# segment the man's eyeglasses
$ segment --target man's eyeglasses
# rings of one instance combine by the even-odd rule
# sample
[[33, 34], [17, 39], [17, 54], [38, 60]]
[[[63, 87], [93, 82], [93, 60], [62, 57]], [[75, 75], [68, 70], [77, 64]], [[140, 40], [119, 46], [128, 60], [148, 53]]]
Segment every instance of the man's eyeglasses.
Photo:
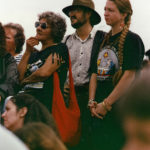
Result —
[[48, 27], [47, 23], [41, 23], [37, 21], [36, 23], [35, 21], [35, 26], [36, 28], [40, 26], [43, 30], [44, 29], [48, 28]]

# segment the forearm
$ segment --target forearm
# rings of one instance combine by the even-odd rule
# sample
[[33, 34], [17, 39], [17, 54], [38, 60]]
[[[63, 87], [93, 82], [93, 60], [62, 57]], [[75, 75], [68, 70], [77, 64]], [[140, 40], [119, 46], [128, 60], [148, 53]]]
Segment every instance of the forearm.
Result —
[[33, 83], [40, 82], [45, 80], [49, 77], [45, 76], [42, 76], [39, 69], [26, 78], [22, 80], [22, 84]]
[[135, 71], [133, 70], [128, 70], [126, 71], [125, 71], [122, 77], [119, 82], [114, 89], [110, 94], [105, 100], [109, 105], [111, 105], [115, 103], [125, 92], [130, 86], [135, 78]]
[[45, 65], [45, 64], [40, 68], [38, 69], [29, 76], [26, 78], [22, 80], [22, 84], [31, 83], [40, 82], [45, 80], [53, 74], [53, 72], [54, 72], [58, 69], [59, 65], [55, 65], [53, 64]]
[[89, 90], [89, 100], [94, 100], [95, 99], [95, 95], [97, 86], [97, 74], [93, 73], [90, 79]]
[[23, 56], [18, 66], [19, 76], [19, 80], [22, 81], [24, 77], [24, 75], [26, 71], [29, 58], [31, 54], [31, 52], [26, 51]]

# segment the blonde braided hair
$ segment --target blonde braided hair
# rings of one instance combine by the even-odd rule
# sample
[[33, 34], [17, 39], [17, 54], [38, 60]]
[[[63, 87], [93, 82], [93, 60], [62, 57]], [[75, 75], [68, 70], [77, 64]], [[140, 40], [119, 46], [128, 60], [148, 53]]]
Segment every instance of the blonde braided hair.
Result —
[[130, 16], [129, 20], [124, 27], [120, 36], [120, 39], [118, 45], [118, 52], [119, 66], [119, 70], [114, 74], [113, 79], [113, 84], [116, 85], [119, 81], [120, 80], [122, 75], [123, 75], [122, 67], [123, 63], [123, 52], [124, 44], [127, 33], [128, 33], [131, 21], [131, 17]]

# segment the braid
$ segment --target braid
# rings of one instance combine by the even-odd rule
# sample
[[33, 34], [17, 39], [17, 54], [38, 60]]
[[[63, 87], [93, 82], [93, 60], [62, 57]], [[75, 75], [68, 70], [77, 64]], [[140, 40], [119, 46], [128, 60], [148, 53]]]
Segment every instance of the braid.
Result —
[[131, 21], [131, 17], [130, 17], [123, 29], [122, 33], [121, 33], [119, 42], [118, 47], [118, 51], [119, 65], [120, 66], [119, 71], [116, 72], [113, 77], [113, 84], [116, 85], [119, 81], [120, 80], [122, 75], [123, 75], [122, 69], [123, 59], [123, 52], [124, 44], [127, 33], [128, 33]]
[[111, 29], [105, 36], [103, 42], [102, 40], [102, 44], [100, 46], [100, 51], [104, 46], [104, 45], [108, 42], [110, 37], [112, 33]]
[[130, 24], [130, 19], [124, 27], [122, 32], [120, 36], [119, 44], [118, 45], [118, 50], [119, 64], [122, 69], [123, 59], [123, 51], [125, 39], [127, 34], [129, 30]]

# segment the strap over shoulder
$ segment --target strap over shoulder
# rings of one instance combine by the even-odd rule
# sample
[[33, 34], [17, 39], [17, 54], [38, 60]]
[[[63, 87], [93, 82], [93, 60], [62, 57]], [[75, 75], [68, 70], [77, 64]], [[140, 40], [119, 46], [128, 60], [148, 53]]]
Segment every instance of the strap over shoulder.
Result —
[[100, 46], [106, 34], [106, 33], [100, 30], [98, 30], [95, 35], [92, 47], [91, 58], [89, 72], [91, 71], [91, 65], [92, 67], [93, 58], [94, 60], [96, 55], [97, 57], [99, 50]]
[[72, 75], [71, 68], [71, 61], [69, 56], [69, 74], [70, 92], [70, 100], [69, 107], [66, 107], [62, 94], [60, 90], [59, 83], [59, 77], [57, 72], [54, 72], [54, 78], [53, 82], [54, 85], [52, 109], [52, 113], [55, 120], [61, 137], [64, 143], [71, 145], [75, 145], [79, 142], [80, 136], [80, 110], [77, 101], [74, 87]]

